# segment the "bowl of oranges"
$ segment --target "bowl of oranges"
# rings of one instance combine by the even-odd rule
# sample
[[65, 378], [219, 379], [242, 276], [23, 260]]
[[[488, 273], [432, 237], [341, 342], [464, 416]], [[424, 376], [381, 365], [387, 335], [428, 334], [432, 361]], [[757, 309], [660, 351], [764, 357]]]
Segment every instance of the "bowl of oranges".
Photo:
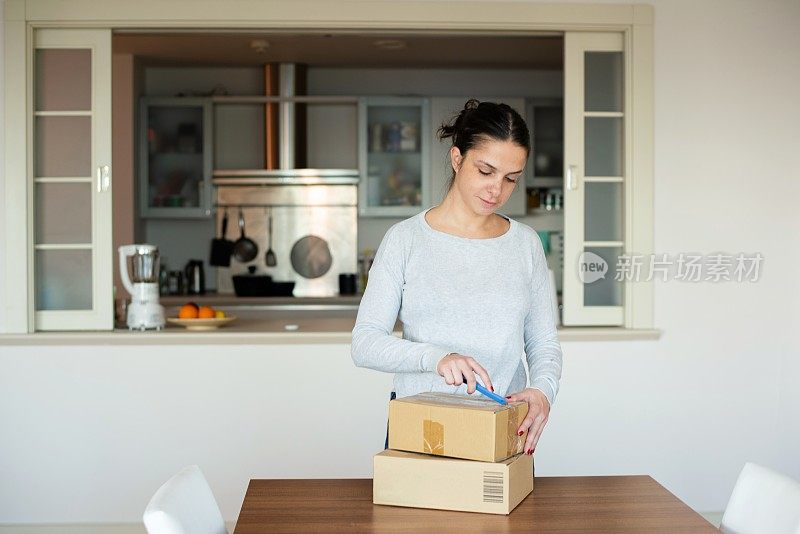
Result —
[[166, 320], [170, 323], [185, 327], [187, 330], [196, 331], [207, 331], [216, 329], [235, 320], [235, 316], [226, 315], [224, 311], [220, 310], [216, 310], [212, 307], [206, 305], [200, 306], [190, 301], [179, 308], [178, 317], [168, 317]]

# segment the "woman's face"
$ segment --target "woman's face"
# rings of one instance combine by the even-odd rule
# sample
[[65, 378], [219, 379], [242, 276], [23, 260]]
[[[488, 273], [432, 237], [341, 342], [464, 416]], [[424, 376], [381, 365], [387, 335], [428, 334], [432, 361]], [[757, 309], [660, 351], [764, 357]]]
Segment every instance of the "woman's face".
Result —
[[527, 150], [511, 141], [501, 141], [493, 139], [488, 139], [477, 144], [462, 155], [457, 147], [452, 147], [450, 153], [451, 161], [455, 174], [453, 187], [465, 203], [477, 214], [484, 215], [492, 213], [506, 203], [519, 180], [528, 156]]

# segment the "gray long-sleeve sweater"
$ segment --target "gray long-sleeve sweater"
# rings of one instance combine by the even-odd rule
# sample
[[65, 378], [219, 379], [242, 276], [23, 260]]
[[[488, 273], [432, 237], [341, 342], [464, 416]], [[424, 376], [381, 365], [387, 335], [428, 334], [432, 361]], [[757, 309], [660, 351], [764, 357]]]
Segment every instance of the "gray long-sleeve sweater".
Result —
[[[475, 358], [487, 371], [497, 394], [507, 395], [527, 388], [524, 364], [528, 365], [531, 387], [541, 390], [553, 405], [558, 389], [562, 366], [562, 354], [552, 311], [547, 263], [538, 234], [529, 227], [512, 220], [506, 233], [498, 237], [485, 239], [463, 238], [435, 230], [424, 220], [427, 210], [390, 227], [377, 250], [352, 334], [352, 358], [357, 366], [395, 373], [394, 387], [398, 397], [431, 391], [448, 392], [466, 395], [466, 385], [450, 386], [436, 372], [436, 364], [448, 353], [455, 352]], [[403, 325], [403, 339], [391, 334], [398, 315]]]

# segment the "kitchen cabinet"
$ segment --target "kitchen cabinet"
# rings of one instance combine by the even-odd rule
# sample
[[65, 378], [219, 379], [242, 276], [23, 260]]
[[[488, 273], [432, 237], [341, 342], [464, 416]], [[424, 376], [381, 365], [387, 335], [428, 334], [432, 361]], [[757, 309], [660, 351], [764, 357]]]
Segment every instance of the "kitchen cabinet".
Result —
[[359, 101], [359, 166], [360, 172], [359, 195], [359, 215], [366, 216], [405, 217], [416, 214], [429, 204], [430, 181], [429, 153], [430, 149], [431, 129], [429, 102], [427, 98], [399, 97], [365, 97]]
[[[436, 131], [441, 124], [450, 122], [463, 108], [469, 97], [433, 97], [430, 104], [431, 108], [432, 132], [430, 167], [430, 206], [439, 204], [447, 193], [447, 185], [452, 174], [449, 156], [449, 152], [452, 142], [450, 138], [440, 141], [437, 136]], [[503, 214], [514, 217], [526, 215], [526, 199], [525, 176], [530, 172], [526, 169], [506, 204], [499, 211]], [[519, 98], [475, 97], [482, 101], [504, 102], [524, 116], [525, 112], [525, 98]]]
[[144, 97], [140, 100], [139, 141], [139, 164], [138, 179], [140, 215], [145, 218], [205, 218], [211, 215], [212, 192], [211, 187], [212, 159], [212, 105], [210, 99], [191, 97]]

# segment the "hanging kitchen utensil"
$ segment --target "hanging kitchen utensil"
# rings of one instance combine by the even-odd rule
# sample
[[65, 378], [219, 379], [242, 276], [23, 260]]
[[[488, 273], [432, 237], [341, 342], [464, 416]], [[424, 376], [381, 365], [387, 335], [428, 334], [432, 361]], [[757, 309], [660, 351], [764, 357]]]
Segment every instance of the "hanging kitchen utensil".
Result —
[[272, 249], [272, 213], [270, 208], [268, 219], [268, 248], [265, 255], [265, 262], [268, 267], [275, 267], [277, 263], [276, 259], [276, 255]]
[[256, 243], [245, 235], [245, 222], [243, 212], [240, 206], [238, 222], [240, 229], [240, 236], [234, 244], [233, 253], [234, 258], [240, 262], [245, 263], [252, 261], [258, 255], [258, 247]]
[[216, 266], [226, 267], [230, 266], [231, 255], [233, 254], [234, 241], [227, 239], [228, 215], [228, 211], [226, 207], [225, 209], [221, 225], [221, 235], [217, 238], [212, 238], [209, 265]]
[[299, 239], [293, 246], [290, 254], [290, 258], [292, 266], [296, 272], [305, 278], [310, 279], [319, 278], [328, 272], [332, 266], [333, 260], [331, 252], [327, 242], [319, 236], [312, 235], [308, 235]]

